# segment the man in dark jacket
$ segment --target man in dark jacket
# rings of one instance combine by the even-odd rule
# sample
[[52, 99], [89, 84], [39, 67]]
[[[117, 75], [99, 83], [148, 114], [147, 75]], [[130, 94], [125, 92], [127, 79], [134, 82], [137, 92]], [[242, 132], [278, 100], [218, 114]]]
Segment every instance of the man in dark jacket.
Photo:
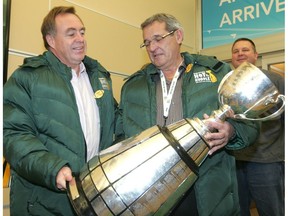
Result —
[[[161, 126], [170, 124], [184, 118], [202, 118], [205, 113], [209, 114], [213, 111], [219, 109], [217, 89], [222, 78], [231, 70], [229, 65], [219, 61], [213, 57], [185, 53], [180, 53], [180, 49], [183, 38], [183, 30], [180, 24], [173, 16], [166, 14], [156, 14], [142, 23], [143, 37], [144, 41], [141, 47], [146, 48], [148, 54], [152, 63], [145, 66], [141, 70], [129, 77], [122, 89], [120, 107], [121, 118], [117, 121], [117, 136], [130, 137], [156, 124]], [[218, 132], [206, 134], [205, 139], [209, 140], [208, 144], [211, 148], [208, 156], [200, 167], [198, 179], [178, 206], [176, 206], [171, 215], [195, 215], [206, 216], [211, 215], [226, 216], [239, 215], [239, 208], [234, 158], [227, 153], [225, 149], [239, 149], [247, 146], [256, 139], [258, 132], [257, 126], [250, 122], [234, 121], [230, 119], [224, 122], [210, 122], [208, 126]]]
[[66, 215], [75, 215], [66, 193], [66, 182], [72, 181], [72, 172], [79, 172], [86, 162], [94, 156], [102, 149], [106, 148], [112, 144], [114, 129], [115, 101], [113, 97], [110, 74], [100, 63], [86, 56], [85, 28], [82, 21], [75, 12], [74, 7], [57, 7], [52, 9], [44, 19], [41, 30], [45, 46], [48, 50], [41, 55], [25, 59], [24, 64], [15, 71], [4, 86], [4, 135], [4, 144], [3, 148], [4, 156], [11, 166], [12, 174], [10, 199], [11, 207], [11, 215]]
[[[246, 148], [232, 152], [236, 158], [237, 175], [239, 191], [239, 197], [242, 216], [250, 215], [250, 207], [252, 199], [255, 202], [259, 215], [280, 216], [284, 216], [284, 139], [284, 112], [279, 116], [272, 120], [262, 122], [260, 129], [260, 136], [254, 144]], [[232, 65], [235, 69], [242, 63], [246, 61], [255, 65], [257, 60], [258, 56], [254, 42], [247, 38], [239, 38], [232, 44]], [[274, 84], [280, 93], [284, 95], [284, 77], [276, 73], [270, 72], [266, 70], [262, 70], [266, 75]], [[268, 111], [265, 115], [270, 115], [278, 110], [277, 106]]]

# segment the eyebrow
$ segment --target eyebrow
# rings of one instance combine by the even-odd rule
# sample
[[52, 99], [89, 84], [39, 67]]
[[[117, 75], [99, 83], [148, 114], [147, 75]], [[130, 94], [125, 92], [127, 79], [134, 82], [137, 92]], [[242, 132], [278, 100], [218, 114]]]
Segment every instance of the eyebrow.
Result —
[[[160, 34], [155, 34], [157, 35], [153, 35], [151, 38], [152, 41], [155, 37], [160, 37], [158, 36], [162, 37], [161, 36]], [[144, 39], [144, 43], [146, 41], [151, 41], [148, 39]]]
[[[72, 28], [68, 28], [66, 31], [66, 32], [71, 31], [78, 31], [77, 28], [71, 27]], [[83, 26], [80, 30], [80, 31], [84, 30], [85, 32], [86, 28], [84, 27]]]
[[247, 47], [242, 47], [240, 48], [233, 48], [232, 52], [233, 51], [241, 50], [245, 49], [249, 49], [250, 50], [254, 48], [249, 47], [251, 48]]

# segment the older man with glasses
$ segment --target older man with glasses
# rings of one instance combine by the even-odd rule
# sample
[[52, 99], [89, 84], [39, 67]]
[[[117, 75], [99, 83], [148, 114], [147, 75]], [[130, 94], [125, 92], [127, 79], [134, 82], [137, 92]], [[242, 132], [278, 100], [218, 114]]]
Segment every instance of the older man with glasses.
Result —
[[[184, 35], [184, 30], [176, 18], [168, 14], [159, 13], [152, 16], [143, 22], [141, 26], [143, 33], [143, 42], [140, 47], [145, 48], [152, 63], [146, 65], [127, 79], [122, 89], [120, 106], [121, 118], [117, 119], [117, 138], [128, 138], [154, 125], [166, 126], [184, 118], [205, 117], [213, 111], [219, 109], [217, 89], [222, 78], [231, 70], [229, 65], [219, 61], [214, 57], [191, 54], [185, 52], [181, 53], [180, 50]], [[171, 215], [219, 215], [224, 216], [239, 215], [239, 208], [234, 158], [227, 153], [226, 149], [239, 149], [247, 146], [256, 139], [258, 132], [257, 126], [252, 123], [246, 123], [230, 120], [223, 122], [209, 122], [209, 127], [214, 128], [216, 132], [205, 135], [205, 139], [210, 140], [207, 144], [210, 148], [209, 155], [200, 167], [198, 179], [170, 212]]]

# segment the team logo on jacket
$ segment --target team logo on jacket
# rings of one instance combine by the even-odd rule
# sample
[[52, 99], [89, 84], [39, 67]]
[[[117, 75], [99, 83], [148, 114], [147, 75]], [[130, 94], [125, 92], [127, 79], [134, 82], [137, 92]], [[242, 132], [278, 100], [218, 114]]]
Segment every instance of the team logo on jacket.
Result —
[[110, 90], [110, 87], [108, 81], [107, 82], [106, 78], [99, 78], [100, 83], [101, 81], [102, 87], [104, 90]]
[[194, 78], [196, 83], [212, 82], [213, 83], [217, 81], [217, 79], [215, 75], [213, 74], [211, 70], [206, 70], [208, 71], [203, 71], [194, 73]]

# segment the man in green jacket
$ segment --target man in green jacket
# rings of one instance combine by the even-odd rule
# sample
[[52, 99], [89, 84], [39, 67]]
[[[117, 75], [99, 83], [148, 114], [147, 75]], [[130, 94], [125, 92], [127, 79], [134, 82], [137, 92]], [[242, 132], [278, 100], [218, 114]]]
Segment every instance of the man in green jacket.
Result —
[[[143, 33], [144, 42], [141, 46], [147, 50], [151, 63], [145, 66], [127, 79], [122, 89], [120, 107], [120, 117], [117, 122], [117, 137], [130, 137], [156, 124], [161, 126], [170, 124], [184, 118], [203, 118], [203, 114], [209, 114], [213, 111], [219, 109], [217, 89], [222, 78], [231, 70], [229, 65], [219, 61], [213, 57], [185, 53], [180, 53], [180, 49], [183, 38], [183, 30], [180, 24], [173, 16], [166, 14], [156, 14], [144, 21], [141, 26]], [[210, 122], [208, 127], [213, 128], [218, 132], [208, 133], [205, 137], [210, 147], [209, 155], [200, 167], [198, 179], [178, 205], [171, 211], [171, 215], [194, 215], [206, 216], [210, 215], [225, 216], [239, 215], [239, 208], [234, 158], [227, 153], [226, 149], [240, 149], [246, 147], [256, 139], [258, 134], [258, 126], [251, 122], [245, 122], [229, 119], [224, 122]]]
[[113, 140], [116, 105], [113, 96], [110, 74], [99, 62], [86, 56], [85, 28], [82, 21], [75, 12], [74, 7], [55, 7], [48, 14], [43, 21], [41, 30], [45, 46], [48, 50], [41, 55], [25, 59], [24, 64], [15, 71], [4, 86], [4, 116], [3, 150], [4, 156], [11, 166], [12, 174], [10, 198], [11, 210], [11, 215], [63, 215], [67, 216], [75, 214], [66, 193], [66, 182], [72, 181], [72, 172], [78, 173], [85, 163], [103, 149], [111, 145]]

